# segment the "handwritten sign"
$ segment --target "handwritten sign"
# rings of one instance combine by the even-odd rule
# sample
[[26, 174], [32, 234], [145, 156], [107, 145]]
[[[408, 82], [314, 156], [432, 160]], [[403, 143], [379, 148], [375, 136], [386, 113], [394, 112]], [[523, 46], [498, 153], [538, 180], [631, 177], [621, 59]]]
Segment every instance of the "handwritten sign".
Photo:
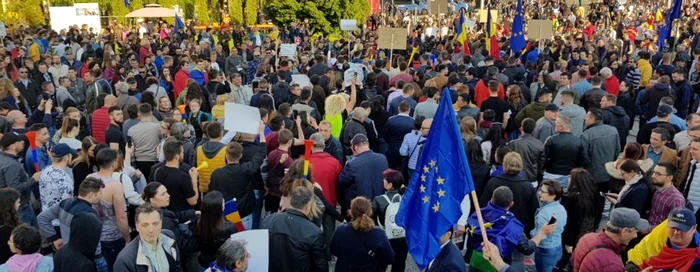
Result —
[[295, 44], [281, 44], [280, 47], [280, 51], [279, 55], [281, 56], [285, 56], [291, 58], [292, 58], [296, 55], [296, 51], [297, 45]]
[[406, 28], [379, 28], [378, 31], [377, 47], [380, 49], [389, 49], [406, 50], [407, 46], [407, 40], [408, 34]]

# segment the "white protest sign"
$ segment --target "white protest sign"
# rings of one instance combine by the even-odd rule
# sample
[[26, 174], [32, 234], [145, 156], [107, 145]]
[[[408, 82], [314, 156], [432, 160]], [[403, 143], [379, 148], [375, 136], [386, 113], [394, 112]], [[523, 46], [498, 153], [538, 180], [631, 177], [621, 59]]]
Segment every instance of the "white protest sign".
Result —
[[353, 19], [342, 19], [340, 23], [340, 29], [343, 31], [352, 31], [356, 29], [357, 27], [357, 20]]
[[280, 46], [280, 50], [279, 55], [281, 56], [285, 56], [289, 58], [294, 58], [296, 54], [296, 50], [297, 46], [296, 44], [281, 44]]
[[310, 87], [313, 85], [310, 83], [310, 79], [307, 75], [303, 74], [293, 74], [292, 77], [292, 83], [294, 83], [299, 84], [299, 85], [301, 88], [309, 86]]
[[424, 30], [425, 35], [429, 37], [432, 36], [436, 36], [437, 32], [437, 29], [432, 27], [425, 28], [425, 32]]
[[256, 272], [267, 272], [269, 268], [269, 237], [268, 230], [264, 229], [260, 229], [256, 230], [248, 230], [232, 234], [230, 239], [246, 241], [246, 249], [250, 255], [248, 262], [248, 269], [245, 271]]
[[7, 36], [7, 30], [5, 25], [4, 22], [0, 22], [0, 37], [4, 37], [3, 38]]
[[470, 28], [474, 28], [476, 26], [476, 22], [475, 21], [466, 19], [464, 22], [466, 26], [466, 27]]
[[258, 133], [258, 127], [261, 119], [259, 109], [257, 108], [230, 102], [225, 102], [225, 111], [224, 128], [229, 131], [233, 131], [245, 133], [256, 134]]

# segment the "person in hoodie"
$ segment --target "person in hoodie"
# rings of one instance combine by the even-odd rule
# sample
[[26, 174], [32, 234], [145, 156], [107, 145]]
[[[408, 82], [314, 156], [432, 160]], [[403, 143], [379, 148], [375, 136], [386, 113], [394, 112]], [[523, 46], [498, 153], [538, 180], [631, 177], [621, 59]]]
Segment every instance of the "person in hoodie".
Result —
[[96, 266], [94, 260], [95, 253], [99, 242], [102, 230], [102, 223], [95, 214], [89, 213], [81, 213], [74, 216], [71, 222], [70, 235], [71, 240], [54, 254], [53, 259], [54, 272], [71, 272], [75, 271], [88, 272], [96, 271]]
[[521, 110], [517, 113], [514, 120], [516, 124], [521, 124], [523, 120], [527, 118], [531, 118], [534, 120], [538, 120], [545, 116], [545, 108], [551, 103], [552, 99], [552, 94], [549, 90], [545, 90], [540, 92], [538, 97], [536, 101], [526, 106]]
[[672, 74], [672, 79], [673, 81], [671, 85], [672, 91], [670, 94], [674, 99], [675, 102], [674, 107], [677, 111], [677, 115], [683, 119], [688, 113], [693, 110], [689, 109], [691, 102], [691, 96], [693, 92], [691, 85], [687, 82], [685, 74], [686, 74], [686, 71], [682, 69], [675, 69]]
[[[498, 73], [498, 68], [494, 67], [489, 67], [486, 74], [486, 77], [481, 80], [476, 84], [475, 89], [475, 95], [474, 99], [477, 107], [481, 108], [481, 104], [490, 97], [489, 86], [489, 81], [496, 80], [496, 76]], [[503, 84], [498, 83], [498, 87], [497, 94], [498, 98], [505, 99], [505, 90]]]
[[[0, 272], [54, 272], [54, 266], [53, 259], [48, 256], [44, 256], [38, 252], [41, 246], [41, 236], [38, 230], [30, 226], [22, 224], [14, 229], [8, 242], [10, 249], [15, 255], [11, 257], [6, 263], [0, 266]], [[82, 270], [74, 270], [78, 271]]]
[[616, 105], [617, 101], [617, 96], [610, 94], [608, 94], [601, 99], [600, 104], [603, 111], [602, 120], [604, 124], [613, 126], [617, 129], [620, 143], [620, 146], [626, 146], [627, 138], [629, 134], [631, 119], [627, 114], [624, 108]]
[[648, 120], [655, 117], [658, 108], [661, 101], [663, 97], [670, 95], [671, 91], [670, 82], [670, 78], [664, 75], [658, 78], [658, 82], [650, 87], [647, 87], [646, 95], [638, 95], [641, 97], [640, 106], [647, 106], [648, 110], [644, 111], [644, 119]]

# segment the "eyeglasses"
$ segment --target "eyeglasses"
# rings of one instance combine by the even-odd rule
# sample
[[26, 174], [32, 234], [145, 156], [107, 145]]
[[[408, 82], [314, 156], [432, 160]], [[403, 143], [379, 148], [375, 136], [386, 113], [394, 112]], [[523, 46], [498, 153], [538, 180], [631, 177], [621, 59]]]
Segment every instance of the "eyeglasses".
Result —
[[23, 74], [27, 74], [29, 72], [25, 71], [20, 71], [19, 73]]
[[651, 174], [653, 175], [660, 176], [670, 176], [667, 174], [665, 174], [655, 171]]

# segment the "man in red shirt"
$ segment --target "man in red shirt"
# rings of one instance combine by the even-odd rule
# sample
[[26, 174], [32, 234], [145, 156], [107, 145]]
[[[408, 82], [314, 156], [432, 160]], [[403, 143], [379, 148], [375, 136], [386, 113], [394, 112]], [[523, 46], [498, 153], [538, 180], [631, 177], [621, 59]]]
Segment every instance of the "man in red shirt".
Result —
[[[476, 105], [480, 108], [482, 103], [490, 97], [490, 93], [488, 85], [488, 82], [492, 80], [496, 80], [496, 76], [498, 73], [498, 67], [492, 66], [487, 69], [486, 77], [482, 80], [477, 83], [475, 89], [475, 101]], [[503, 84], [499, 83], [498, 90], [497, 94], [499, 99], [504, 99], [505, 95]]]
[[98, 143], [105, 143], [105, 133], [111, 121], [109, 116], [108, 109], [113, 106], [117, 106], [117, 98], [112, 95], [107, 95], [104, 99], [104, 103], [103, 107], [95, 110], [92, 115], [92, 135]]
[[139, 50], [139, 64], [144, 65], [145, 59], [152, 54], [150, 46], [150, 42], [148, 38], [144, 38], [143, 40], [143, 44], [142, 44], [140, 49]]
[[339, 214], [335, 208], [337, 204], [336, 194], [336, 190], [338, 182], [338, 178], [342, 170], [342, 167], [337, 159], [324, 151], [325, 147], [325, 140], [320, 133], [314, 133], [310, 138], [314, 143], [312, 149], [312, 154], [309, 159], [310, 164], [310, 168], [314, 181], [320, 185], [324, 197], [330, 206], [326, 210], [323, 215], [322, 220], [324, 235], [327, 242], [332, 239], [336, 225], [335, 220], [342, 222], [345, 219]]
[[607, 67], [605, 67], [600, 70], [600, 74], [604, 79], [604, 86], [607, 93], [610, 94], [614, 95], [617, 97], [619, 94], [620, 83], [618, 78], [613, 74], [611, 69]]

